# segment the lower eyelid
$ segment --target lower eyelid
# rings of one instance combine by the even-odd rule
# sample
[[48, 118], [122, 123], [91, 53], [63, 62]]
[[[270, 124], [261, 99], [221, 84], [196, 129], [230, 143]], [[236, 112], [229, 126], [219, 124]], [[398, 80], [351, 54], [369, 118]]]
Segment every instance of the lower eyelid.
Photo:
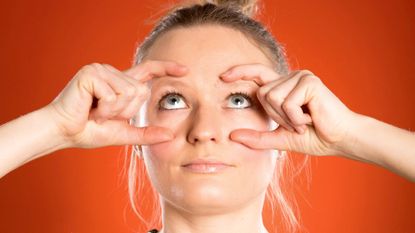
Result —
[[[157, 102], [158, 109], [163, 110], [168, 110], [166, 111], [175, 110], [179, 110], [183, 108], [175, 109], [165, 109], [161, 107], [161, 102], [165, 100], [167, 97], [176, 95], [177, 96], [181, 98], [185, 103], [187, 102], [184, 96], [179, 92], [173, 90], [169, 90], [160, 96], [163, 96], [159, 98]], [[250, 105], [249, 107], [241, 108], [234, 108], [237, 109], [242, 109], [251, 108], [257, 105], [257, 101], [247, 93], [243, 92], [232, 92], [232, 93], [228, 95], [226, 99], [228, 100], [233, 96], [241, 96], [247, 100], [248, 102], [249, 100]]]

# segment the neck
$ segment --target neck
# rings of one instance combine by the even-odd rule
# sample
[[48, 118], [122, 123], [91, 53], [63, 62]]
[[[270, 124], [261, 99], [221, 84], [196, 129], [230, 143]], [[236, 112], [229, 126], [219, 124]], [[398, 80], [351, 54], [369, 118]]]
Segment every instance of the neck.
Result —
[[264, 202], [264, 195], [260, 195], [257, 199], [253, 200], [249, 203], [227, 211], [203, 213], [199, 211], [194, 211], [190, 212], [177, 207], [162, 198], [162, 217], [163, 227], [160, 231], [160, 233], [217, 233], [221, 232], [234, 233], [269, 233], [263, 224], [262, 215], [262, 210]]

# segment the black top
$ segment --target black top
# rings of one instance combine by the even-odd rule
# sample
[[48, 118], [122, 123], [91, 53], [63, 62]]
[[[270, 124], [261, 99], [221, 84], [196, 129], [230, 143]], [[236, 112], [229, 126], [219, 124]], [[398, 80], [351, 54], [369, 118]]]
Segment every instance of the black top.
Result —
[[147, 232], [149, 233], [158, 233], [158, 230], [157, 229], [153, 229], [149, 231]]

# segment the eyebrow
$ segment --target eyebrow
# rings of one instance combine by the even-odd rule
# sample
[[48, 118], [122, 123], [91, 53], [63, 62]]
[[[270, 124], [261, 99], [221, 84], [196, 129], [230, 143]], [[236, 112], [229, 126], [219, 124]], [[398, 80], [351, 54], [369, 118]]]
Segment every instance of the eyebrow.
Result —
[[[240, 79], [232, 82], [226, 82], [222, 80], [219, 77], [219, 81], [214, 84], [216, 88], [219, 85], [229, 86], [227, 87], [231, 88], [238, 87], [242, 86], [256, 88], [260, 86], [256, 83], [256, 82], [248, 80], [244, 80]], [[157, 86], [172, 85], [182, 85], [187, 87], [190, 88], [190, 87], [187, 82], [182, 81], [183, 77], [171, 77], [166, 76], [158, 78], [161, 79], [158, 83], [157, 81]], [[152, 84], [153, 86], [153, 81]]]

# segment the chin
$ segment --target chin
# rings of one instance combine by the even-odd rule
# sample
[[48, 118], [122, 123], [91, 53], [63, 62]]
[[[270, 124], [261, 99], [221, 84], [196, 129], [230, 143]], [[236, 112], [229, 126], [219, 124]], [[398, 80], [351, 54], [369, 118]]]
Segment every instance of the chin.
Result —
[[239, 160], [232, 166], [226, 169], [210, 171], [209, 169], [202, 172], [198, 169], [185, 169], [184, 156], [173, 156], [167, 151], [181, 151], [180, 149], [168, 147], [162, 148], [154, 145], [147, 149], [144, 153], [151, 181], [162, 198], [162, 202], [166, 205], [179, 209], [187, 213], [203, 215], [225, 213], [242, 207], [253, 200], [264, 195], [270, 180], [275, 165], [272, 159], [272, 153], [260, 151], [253, 151], [243, 148], [244, 150], [235, 152], [232, 154], [238, 154]]
[[187, 212], [194, 214], [216, 214], [223, 213], [232, 208], [232, 206], [236, 205], [235, 198], [230, 196], [228, 190], [224, 190], [218, 187], [206, 185], [202, 187], [195, 187], [191, 190], [183, 191], [186, 193], [183, 198], [174, 200], [175, 205], [179, 207]]
[[162, 195], [167, 201], [185, 211], [192, 214], [217, 214], [226, 212], [244, 203], [248, 197], [244, 197], [244, 190], [235, 186], [235, 182], [229, 177], [222, 176], [210, 177], [186, 174], [185, 176], [181, 177], [182, 180], [175, 180], [176, 185], [171, 185], [167, 196]]

